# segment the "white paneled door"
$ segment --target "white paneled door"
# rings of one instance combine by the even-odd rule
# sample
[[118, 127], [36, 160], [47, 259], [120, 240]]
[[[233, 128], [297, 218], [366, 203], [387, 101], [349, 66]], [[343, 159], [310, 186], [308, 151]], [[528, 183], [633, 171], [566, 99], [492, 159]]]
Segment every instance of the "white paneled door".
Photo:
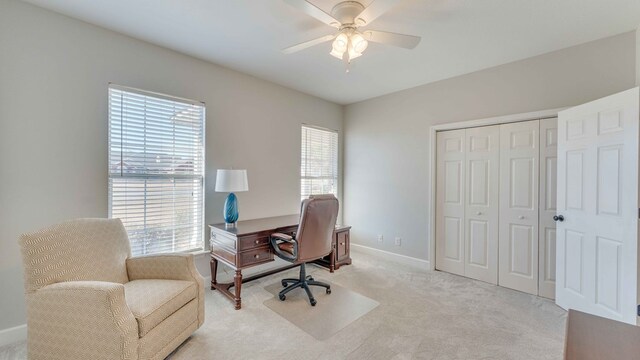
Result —
[[557, 118], [540, 119], [540, 141], [539, 145], [540, 151], [540, 174], [539, 179], [540, 183], [539, 206], [539, 240], [538, 247], [539, 251], [538, 276], [539, 280], [538, 295], [552, 299], [555, 297], [556, 261], [556, 225], [553, 218], [556, 214], [557, 174], [557, 133], [558, 127], [557, 122]]
[[436, 269], [464, 276], [465, 262], [465, 242], [465, 155], [465, 130], [457, 130], [437, 132], [437, 149], [436, 170], [437, 174], [436, 185], [437, 190], [436, 195], [436, 244]]
[[500, 129], [498, 125], [466, 129], [466, 166], [465, 227], [464, 272], [465, 276], [494, 284], [497, 284], [498, 276], [498, 222], [499, 213], [498, 209], [499, 193], [499, 145]]
[[633, 324], [637, 323], [636, 309], [638, 296], [638, 179], [639, 95], [638, 87], [630, 90], [566, 110], [559, 114], [558, 130], [557, 257], [556, 303], [566, 309], [570, 308]]
[[538, 219], [539, 135], [539, 120], [502, 125], [500, 129], [500, 184], [501, 194], [500, 198], [499, 273], [499, 285], [537, 295], [538, 289]]

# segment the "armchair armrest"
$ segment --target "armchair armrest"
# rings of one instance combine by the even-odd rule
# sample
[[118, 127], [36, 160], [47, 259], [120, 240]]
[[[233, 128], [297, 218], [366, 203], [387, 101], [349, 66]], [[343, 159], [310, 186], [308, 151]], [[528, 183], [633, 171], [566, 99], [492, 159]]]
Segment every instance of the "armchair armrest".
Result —
[[153, 255], [127, 258], [126, 264], [129, 280], [149, 279], [184, 280], [191, 281], [204, 280], [196, 268], [193, 254], [161, 254], [159, 255]]
[[127, 258], [126, 264], [129, 280], [152, 279], [177, 280], [192, 281], [197, 283], [198, 291], [198, 314], [199, 326], [203, 324], [204, 320], [204, 278], [197, 270], [193, 254], [160, 254], [154, 255]]
[[75, 358], [136, 359], [138, 346], [138, 323], [125, 302], [124, 285], [117, 283], [94, 281], [69, 281], [45, 286], [27, 295], [28, 316], [29, 358], [46, 358], [56, 353], [66, 358]]
[[[281, 233], [273, 233], [270, 237], [270, 242], [274, 251], [278, 257], [288, 261], [293, 262], [297, 261], [298, 257], [298, 243], [292, 236]], [[292, 254], [288, 254], [281, 250], [279, 245], [283, 242], [288, 243], [292, 245]]]

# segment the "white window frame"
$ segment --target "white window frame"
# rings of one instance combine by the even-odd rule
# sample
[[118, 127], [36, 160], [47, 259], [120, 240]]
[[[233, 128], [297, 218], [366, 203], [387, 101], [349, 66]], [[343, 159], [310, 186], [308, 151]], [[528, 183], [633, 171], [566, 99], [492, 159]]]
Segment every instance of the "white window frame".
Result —
[[340, 144], [339, 131], [332, 129], [303, 123], [301, 126], [300, 167], [300, 187], [299, 192], [301, 200], [305, 199], [308, 195], [312, 195], [313, 192], [307, 195], [303, 194], [302, 184], [302, 180], [309, 179], [324, 179], [329, 177], [323, 177], [303, 176], [302, 174], [303, 170], [302, 166], [303, 162], [303, 155], [302, 150], [305, 145], [302, 140], [302, 132], [305, 131], [305, 128], [313, 130], [324, 131], [324, 132], [333, 133], [335, 136], [336, 147], [335, 158], [335, 165], [336, 171], [334, 180], [335, 182], [335, 192], [334, 194], [338, 199], [340, 195]]
[[[107, 120], [108, 124], [107, 139], [107, 161], [108, 183], [108, 217], [112, 219], [112, 191], [111, 182], [112, 178], [136, 178], [145, 177], [145, 175], [131, 174], [133, 175], [112, 175], [110, 170], [111, 162], [111, 120], [110, 99], [111, 89], [128, 92], [150, 97], [200, 106], [202, 107], [202, 146], [201, 150], [202, 168], [202, 175], [186, 175], [173, 174], [153, 175], [154, 178], [171, 179], [176, 179], [185, 178], [190, 176], [195, 179], [200, 177], [202, 199], [200, 203], [200, 224], [202, 225], [200, 231], [200, 247], [184, 251], [176, 251], [173, 253], [198, 253], [206, 250], [206, 244], [205, 239], [206, 235], [205, 226], [206, 177], [206, 104], [202, 102], [144, 90], [109, 83], [107, 95]], [[150, 252], [142, 254], [132, 254], [135, 256], [142, 256], [155, 254], [170, 253], [172, 252]]]

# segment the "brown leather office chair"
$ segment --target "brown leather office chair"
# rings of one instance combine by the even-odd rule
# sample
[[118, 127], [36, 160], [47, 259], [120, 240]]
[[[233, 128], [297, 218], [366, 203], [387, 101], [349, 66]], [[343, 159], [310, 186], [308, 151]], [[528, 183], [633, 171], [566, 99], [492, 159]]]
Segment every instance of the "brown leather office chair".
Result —
[[287, 278], [282, 280], [282, 286], [286, 288], [279, 292], [279, 299], [284, 302], [287, 293], [297, 288], [302, 288], [306, 291], [311, 305], [315, 306], [316, 302], [308, 286], [320, 286], [325, 288], [327, 295], [331, 293], [330, 285], [322, 282], [316, 281], [310, 276], [306, 275], [305, 263], [322, 258], [332, 252], [332, 239], [339, 207], [338, 200], [332, 195], [313, 195], [302, 201], [300, 221], [295, 237], [280, 233], [271, 234], [270, 241], [277, 256], [287, 261], [300, 264], [300, 274], [298, 279]]

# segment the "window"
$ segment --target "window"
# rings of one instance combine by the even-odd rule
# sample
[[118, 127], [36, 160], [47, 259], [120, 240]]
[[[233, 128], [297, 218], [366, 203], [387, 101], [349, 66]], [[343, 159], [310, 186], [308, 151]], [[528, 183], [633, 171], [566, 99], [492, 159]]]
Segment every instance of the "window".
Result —
[[202, 103], [111, 85], [109, 89], [109, 158], [109, 217], [121, 219], [129, 235], [133, 255], [201, 250], [203, 245], [204, 125], [205, 109]]
[[318, 194], [333, 194], [337, 196], [338, 190], [338, 134], [336, 131], [303, 125], [302, 130], [301, 155], [301, 199], [306, 199], [309, 195]]

